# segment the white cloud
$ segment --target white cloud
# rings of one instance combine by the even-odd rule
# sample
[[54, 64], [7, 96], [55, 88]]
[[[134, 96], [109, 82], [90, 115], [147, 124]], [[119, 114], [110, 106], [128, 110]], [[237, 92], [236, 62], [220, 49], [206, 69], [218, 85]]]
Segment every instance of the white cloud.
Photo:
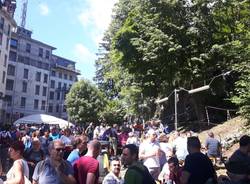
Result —
[[92, 63], [93, 65], [94, 60], [95, 62], [96, 57], [95, 53], [92, 53], [87, 47], [80, 43], [77, 43], [74, 48], [74, 54], [77, 60], [77, 62], [82, 63], [88, 64]]
[[49, 13], [49, 8], [47, 4], [41, 3], [39, 5], [40, 14], [44, 16], [47, 16]]
[[78, 16], [78, 19], [82, 25], [86, 28], [86, 27], [93, 26], [94, 30], [95, 30], [93, 34], [92, 35], [92, 39], [94, 42], [99, 41], [100, 41], [100, 35], [102, 35], [105, 29], [106, 30], [107, 29], [109, 24], [111, 21], [111, 19], [112, 9], [115, 3], [119, 1], [117, 0], [86, 0], [88, 5], [88, 7], [83, 9]]

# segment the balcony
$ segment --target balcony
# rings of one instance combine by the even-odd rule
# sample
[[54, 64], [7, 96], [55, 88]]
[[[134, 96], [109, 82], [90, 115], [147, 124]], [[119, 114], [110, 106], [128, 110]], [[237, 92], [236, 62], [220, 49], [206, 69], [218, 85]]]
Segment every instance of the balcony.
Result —
[[79, 72], [81, 71], [70, 66], [65, 67], [61, 65], [57, 64], [56, 63], [55, 68], [58, 68], [73, 72], [77, 74], [78, 75], [82, 74]]

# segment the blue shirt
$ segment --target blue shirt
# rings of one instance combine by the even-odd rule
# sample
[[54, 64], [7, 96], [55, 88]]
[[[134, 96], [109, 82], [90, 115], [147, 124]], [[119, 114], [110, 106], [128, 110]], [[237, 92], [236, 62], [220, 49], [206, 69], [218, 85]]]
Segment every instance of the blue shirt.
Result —
[[[50, 160], [51, 159], [47, 159], [43, 161], [41, 161], [36, 165], [33, 176], [32, 178], [40, 184], [62, 184], [66, 182], [62, 181], [59, 175], [57, 173], [54, 167], [51, 165]], [[65, 168], [62, 168], [63, 173], [66, 175], [74, 175], [74, 172], [72, 167], [70, 163], [66, 161], [62, 161], [62, 166]]]
[[79, 150], [75, 149], [69, 154], [69, 155], [67, 159], [67, 162], [68, 160], [71, 164], [72, 166], [75, 162], [75, 161], [79, 159], [80, 157]]

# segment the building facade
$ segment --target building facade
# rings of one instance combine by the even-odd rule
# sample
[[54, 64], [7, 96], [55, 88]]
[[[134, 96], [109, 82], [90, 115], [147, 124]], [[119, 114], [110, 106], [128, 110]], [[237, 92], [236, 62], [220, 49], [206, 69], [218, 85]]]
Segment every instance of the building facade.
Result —
[[14, 19], [13, 18], [16, 6], [15, 5], [14, 1], [3, 1], [5, 2], [0, 1], [0, 122], [3, 122], [4, 118], [5, 111], [5, 107], [6, 105], [4, 99], [6, 92], [5, 86], [6, 86], [7, 71], [9, 54], [10, 45], [10, 41], [12, 32], [16, 27], [16, 23]]
[[80, 71], [75, 69], [75, 62], [55, 55], [52, 55], [51, 69], [49, 94], [48, 105], [48, 114], [63, 118], [63, 119], [67, 119], [68, 117], [66, 112], [65, 99], [66, 95], [69, 91], [73, 83], [77, 81], [77, 77], [80, 73]]
[[[32, 38], [32, 32], [22, 27], [18, 27], [16, 32], [12, 34], [10, 43], [9, 62], [7, 71], [6, 90], [5, 100], [6, 106], [5, 121], [10, 123], [21, 117], [33, 114], [38, 114], [43, 113], [53, 115], [62, 118], [67, 119], [67, 115], [64, 104], [65, 94], [69, 91], [69, 87], [77, 80], [77, 75], [80, 73], [75, 70], [75, 62], [53, 55], [52, 53], [56, 48]], [[59, 98], [55, 96], [59, 94]]]

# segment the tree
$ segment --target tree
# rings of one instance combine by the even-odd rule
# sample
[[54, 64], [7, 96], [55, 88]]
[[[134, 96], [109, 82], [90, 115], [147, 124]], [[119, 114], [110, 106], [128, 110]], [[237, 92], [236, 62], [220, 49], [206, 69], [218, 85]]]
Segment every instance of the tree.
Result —
[[105, 104], [105, 100], [104, 96], [96, 86], [89, 81], [87, 80], [81, 80], [79, 81], [73, 85], [69, 93], [67, 94], [66, 99], [67, 111], [71, 119], [79, 123], [83, 123], [91, 121], [97, 121], [100, 113], [103, 109]]

